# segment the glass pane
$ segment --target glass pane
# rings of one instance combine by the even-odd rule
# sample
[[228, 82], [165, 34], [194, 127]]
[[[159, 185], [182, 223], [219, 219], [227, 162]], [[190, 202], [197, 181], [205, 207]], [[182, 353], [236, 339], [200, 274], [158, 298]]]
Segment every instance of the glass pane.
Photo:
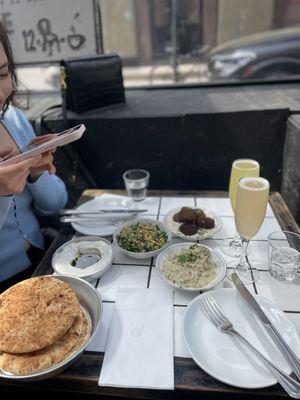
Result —
[[[123, 59], [123, 74], [126, 87], [134, 87], [164, 85], [195, 84], [259, 80], [278, 80], [296, 78], [300, 77], [300, 13], [299, 0], [113, 0], [97, 0], [100, 9], [102, 42], [104, 53], [117, 52]], [[19, 68], [20, 79], [28, 89], [41, 90], [59, 90], [58, 67], [51, 65], [46, 67]]]
[[116, 51], [123, 56], [124, 74], [126, 85], [132, 87], [166, 84], [168, 85], [249, 80], [288, 79], [300, 76], [300, 9], [298, 0], [140, 0], [136, 1], [128, 0], [110, 2], [106, 0], [99, 0], [103, 24], [103, 43], [105, 51]]

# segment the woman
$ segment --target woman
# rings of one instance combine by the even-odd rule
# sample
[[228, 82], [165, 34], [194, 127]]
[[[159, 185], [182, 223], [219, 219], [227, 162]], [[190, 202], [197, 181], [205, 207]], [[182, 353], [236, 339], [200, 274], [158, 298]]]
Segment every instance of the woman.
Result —
[[[22, 189], [24, 177], [28, 177], [22, 193], [15, 194], [19, 191], [12, 187], [12, 196], [2, 196], [6, 189], [0, 191], [0, 225], [0, 291], [20, 280], [30, 277], [32, 271], [41, 255], [43, 247], [43, 237], [40, 231], [38, 221], [35, 214], [46, 216], [55, 214], [67, 203], [67, 195], [64, 183], [55, 174], [52, 151], [48, 151], [40, 156], [11, 167], [23, 169], [19, 185]], [[2, 25], [0, 25], [0, 121], [7, 130], [18, 147], [22, 148], [30, 142], [35, 142], [39, 140], [35, 135], [30, 123], [24, 114], [17, 108], [13, 106], [17, 83], [11, 49], [8, 37]], [[0, 180], [4, 168], [10, 167], [0, 167]]]

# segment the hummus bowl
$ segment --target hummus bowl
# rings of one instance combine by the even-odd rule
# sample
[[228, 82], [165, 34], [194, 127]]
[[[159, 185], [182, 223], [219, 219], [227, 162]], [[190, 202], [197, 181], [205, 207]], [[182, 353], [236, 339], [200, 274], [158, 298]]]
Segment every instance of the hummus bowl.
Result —
[[111, 243], [105, 239], [95, 236], [86, 236], [84, 237], [76, 238], [69, 241], [64, 244], [56, 250], [52, 258], [52, 266], [56, 274], [68, 275], [84, 279], [88, 281], [92, 281], [102, 276], [111, 266], [113, 258], [113, 249]]

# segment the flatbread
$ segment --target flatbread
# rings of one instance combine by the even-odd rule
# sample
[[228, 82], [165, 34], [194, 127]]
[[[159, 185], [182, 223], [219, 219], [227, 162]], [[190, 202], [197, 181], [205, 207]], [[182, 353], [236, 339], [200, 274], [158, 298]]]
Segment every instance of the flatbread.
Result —
[[0, 295], [0, 351], [11, 353], [26, 353], [39, 350], [47, 347], [51, 345], [61, 338], [72, 325], [75, 319], [80, 313], [79, 303], [76, 295], [72, 288], [65, 282], [53, 277], [47, 276], [32, 278], [21, 282], [13, 286]]
[[31, 374], [40, 370], [49, 368], [67, 358], [74, 353], [85, 343], [86, 343], [90, 335], [90, 326], [88, 318], [83, 311], [75, 320], [70, 329], [56, 342], [47, 348], [35, 352], [23, 354], [16, 354], [2, 353], [0, 356], [0, 367], [3, 371], [19, 375], [24, 375]]
[[80, 349], [82, 345], [86, 343], [90, 336], [91, 331], [90, 320], [85, 311], [84, 312], [82, 308], [81, 319], [81, 331], [79, 335], [73, 328], [73, 332], [71, 327], [70, 329], [58, 342], [54, 344], [51, 350], [51, 354], [52, 364], [55, 364], [68, 357], [75, 352]]
[[78, 341], [72, 350], [72, 352], [77, 352], [89, 339], [91, 335], [91, 324], [90, 317], [84, 310], [83, 313], [83, 317], [84, 315], [82, 326], [82, 332], [80, 336]]

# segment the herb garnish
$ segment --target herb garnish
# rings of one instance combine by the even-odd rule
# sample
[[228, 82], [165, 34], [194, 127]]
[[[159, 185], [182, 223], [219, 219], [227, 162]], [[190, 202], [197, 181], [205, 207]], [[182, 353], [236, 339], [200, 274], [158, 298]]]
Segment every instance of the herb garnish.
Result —
[[194, 262], [198, 259], [198, 254], [196, 254], [193, 250], [197, 251], [197, 245], [194, 244], [189, 247], [186, 252], [178, 256], [178, 259], [181, 264], [185, 263]]

